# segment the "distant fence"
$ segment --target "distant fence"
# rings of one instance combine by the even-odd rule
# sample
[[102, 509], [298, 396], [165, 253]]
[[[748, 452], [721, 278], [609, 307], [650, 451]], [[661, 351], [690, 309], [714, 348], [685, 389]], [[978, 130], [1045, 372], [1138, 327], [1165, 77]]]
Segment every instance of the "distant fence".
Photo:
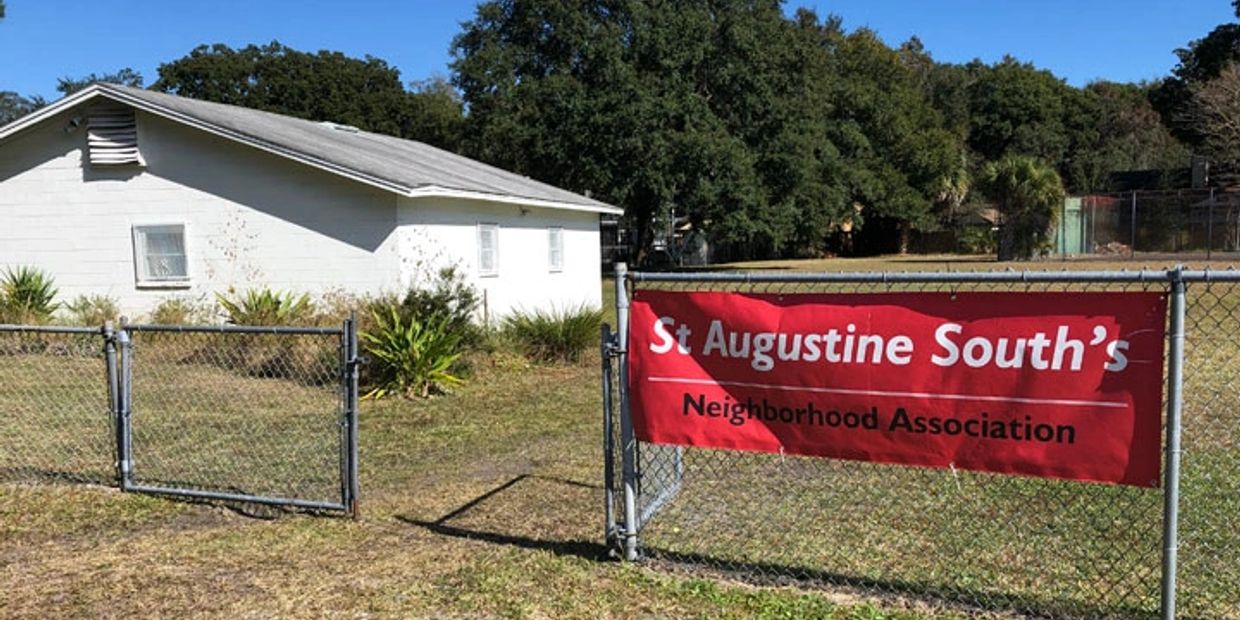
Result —
[[[604, 329], [604, 434], [607, 537], [617, 554], [677, 569], [721, 573], [761, 583], [826, 583], [865, 594], [894, 595], [936, 605], [1006, 618], [1013, 612], [1043, 617], [1093, 618], [1166, 617], [1240, 619], [1240, 437], [1240, 272], [1066, 272], [805, 274], [743, 273], [618, 273], [618, 334]], [[636, 440], [628, 408], [626, 313], [629, 293], [637, 288], [682, 291], [731, 291], [745, 293], [839, 293], [998, 291], [1158, 291], [1171, 297], [1164, 424], [1164, 485], [1156, 489], [773, 454], [651, 444]]]
[[0, 325], [0, 481], [61, 481], [116, 485], [122, 490], [191, 498], [354, 512], [357, 500], [357, 338], [352, 320], [337, 328], [131, 325], [95, 328]]
[[1150, 255], [1188, 254], [1209, 259], [1224, 259], [1240, 257], [1240, 195], [1211, 189], [1192, 190], [1140, 191], [1088, 195], [1068, 198], [1061, 207], [1056, 228], [1055, 254], [1065, 256], [1091, 256], [1129, 258]]

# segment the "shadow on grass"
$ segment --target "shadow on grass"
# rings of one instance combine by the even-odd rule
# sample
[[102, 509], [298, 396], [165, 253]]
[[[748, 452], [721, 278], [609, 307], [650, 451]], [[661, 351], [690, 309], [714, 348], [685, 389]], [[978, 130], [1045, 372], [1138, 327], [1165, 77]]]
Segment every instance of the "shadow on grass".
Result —
[[473, 540], [531, 550], [548, 551], [558, 556], [572, 556], [596, 561], [609, 559], [608, 548], [603, 544], [586, 540], [561, 540], [532, 537], [453, 525], [448, 522], [464, 516], [487, 502], [496, 498], [524, 482], [534, 480], [593, 490], [602, 490], [599, 486], [561, 478], [528, 474], [521, 474], [469, 501], [436, 520], [430, 521], [399, 514], [395, 518], [400, 522], [422, 528], [438, 535]]
[[[655, 548], [642, 561], [652, 568], [702, 577], [714, 577], [757, 586], [794, 586], [811, 590], [829, 587], [844, 587], [863, 595], [915, 601], [960, 612], [972, 616], [980, 613], [1019, 614], [1030, 617], [1109, 618], [1149, 619], [1155, 617], [1155, 613], [1130, 605], [1102, 606], [1068, 598], [1011, 595], [982, 589], [958, 589], [944, 584], [927, 581], [885, 580], [784, 564], [730, 561], [704, 554], [678, 552]], [[608, 546], [599, 542], [569, 537], [527, 536], [493, 527], [468, 527], [452, 523], [477, 511], [486, 512], [488, 502], [501, 504], [525, 493], [519, 486], [533, 480], [593, 490], [602, 490], [597, 486], [559, 478], [522, 474], [504, 482], [434, 520], [426, 520], [404, 515], [394, 517], [399, 521], [439, 535], [587, 559], [593, 561], [613, 561]], [[514, 518], [503, 522], [511, 525], [522, 522]]]
[[927, 581], [887, 580], [783, 564], [726, 560], [703, 554], [678, 552], [651, 548], [643, 559], [653, 566], [698, 576], [716, 577], [755, 586], [783, 587], [792, 586], [810, 590], [828, 587], [847, 588], [862, 596], [890, 597], [894, 599], [920, 602], [931, 606], [961, 612], [970, 617], [984, 613], [1005, 615], [1015, 613], [1022, 617], [1039, 618], [1112, 618], [1138, 620], [1150, 620], [1158, 616], [1156, 612], [1127, 605], [1101, 606], [1072, 599], [1014, 595], [995, 591], [959, 589]]
[[86, 474], [77, 472], [29, 467], [9, 467], [0, 469], [0, 482], [10, 482], [15, 483], [22, 482], [58, 484], [74, 484], [109, 487], [117, 487], [116, 478], [100, 474]]

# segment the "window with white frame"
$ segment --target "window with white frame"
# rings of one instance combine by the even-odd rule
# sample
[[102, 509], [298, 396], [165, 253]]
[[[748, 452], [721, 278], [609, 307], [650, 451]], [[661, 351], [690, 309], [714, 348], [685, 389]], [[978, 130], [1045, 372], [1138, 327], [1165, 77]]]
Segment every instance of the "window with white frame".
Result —
[[478, 227], [478, 264], [479, 274], [483, 276], [493, 276], [498, 274], [499, 268], [498, 233], [498, 224], [480, 223]]
[[550, 227], [548, 230], [548, 247], [549, 251], [548, 258], [549, 271], [554, 272], [560, 272], [563, 268], [563, 236], [561, 227]]
[[137, 225], [133, 229], [136, 275], [138, 285], [169, 286], [187, 285], [189, 281], [188, 260], [186, 249], [184, 224], [162, 224], [160, 225]]

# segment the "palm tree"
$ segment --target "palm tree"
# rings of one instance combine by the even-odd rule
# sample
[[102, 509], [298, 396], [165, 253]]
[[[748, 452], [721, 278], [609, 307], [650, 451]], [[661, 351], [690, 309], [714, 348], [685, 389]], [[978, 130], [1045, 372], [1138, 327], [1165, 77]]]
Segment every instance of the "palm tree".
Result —
[[1009, 155], [1001, 160], [987, 164], [983, 172], [980, 185], [983, 193], [997, 204], [1000, 218], [999, 260], [1028, 259], [1049, 246], [1052, 240], [1051, 234], [1065, 193], [1061, 179], [1054, 169], [1032, 157]]

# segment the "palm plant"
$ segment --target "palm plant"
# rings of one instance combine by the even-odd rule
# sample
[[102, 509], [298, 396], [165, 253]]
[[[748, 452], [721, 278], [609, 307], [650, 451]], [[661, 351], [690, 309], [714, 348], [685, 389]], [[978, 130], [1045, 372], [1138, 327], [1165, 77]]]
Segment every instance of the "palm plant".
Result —
[[985, 166], [981, 181], [981, 189], [989, 198], [997, 203], [1001, 224], [998, 253], [1000, 261], [1016, 258], [1027, 259], [1050, 246], [1051, 236], [1065, 192], [1062, 182], [1057, 172], [1049, 166], [1031, 157], [1023, 156], [1009, 156]]

